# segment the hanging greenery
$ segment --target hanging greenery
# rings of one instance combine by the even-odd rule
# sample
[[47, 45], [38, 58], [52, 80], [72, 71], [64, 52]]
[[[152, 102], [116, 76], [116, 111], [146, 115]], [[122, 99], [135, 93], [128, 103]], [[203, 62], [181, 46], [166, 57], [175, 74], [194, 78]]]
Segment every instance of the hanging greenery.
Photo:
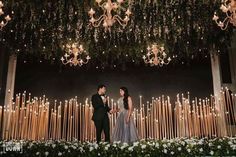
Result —
[[92, 65], [101, 65], [106, 66], [131, 62], [138, 64], [142, 62], [142, 57], [146, 50], [147, 44], [158, 41], [163, 41], [168, 50], [170, 56], [178, 56], [179, 60], [183, 59], [193, 58], [196, 56], [203, 56], [208, 55], [214, 44], [217, 50], [223, 51], [229, 46], [233, 27], [225, 31], [221, 31], [212, 20], [213, 12], [218, 9], [221, 1], [205, 0], [134, 0], [131, 7], [132, 13], [131, 20], [128, 25], [123, 29], [118, 25], [114, 25], [111, 32], [105, 32], [103, 27], [93, 28], [89, 23], [89, 19], [88, 12], [91, 7], [96, 7], [94, 0], [77, 1], [71, 0], [36, 0], [32, 1], [28, 0], [8, 0], [5, 7], [7, 11], [13, 10], [12, 20], [6, 28], [1, 32], [0, 41], [6, 45], [11, 52], [21, 54], [32, 55], [49, 59], [55, 58], [59, 60], [63, 54], [61, 44], [66, 42], [69, 38], [79, 40], [85, 44], [84, 46], [90, 54], [93, 60]]

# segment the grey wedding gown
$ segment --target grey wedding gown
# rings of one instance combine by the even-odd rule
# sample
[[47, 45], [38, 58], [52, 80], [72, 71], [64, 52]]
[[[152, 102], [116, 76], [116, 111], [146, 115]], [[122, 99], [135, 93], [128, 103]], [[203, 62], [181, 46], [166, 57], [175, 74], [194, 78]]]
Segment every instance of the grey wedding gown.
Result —
[[118, 106], [120, 110], [117, 118], [115, 126], [113, 131], [112, 138], [112, 142], [116, 142], [119, 141], [123, 143], [129, 143], [129, 144], [134, 142], [138, 140], [138, 136], [136, 127], [135, 126], [134, 121], [131, 115], [130, 119], [128, 123], [126, 123], [126, 118], [128, 114], [128, 110], [125, 109], [123, 103], [123, 98], [120, 98], [118, 101]]

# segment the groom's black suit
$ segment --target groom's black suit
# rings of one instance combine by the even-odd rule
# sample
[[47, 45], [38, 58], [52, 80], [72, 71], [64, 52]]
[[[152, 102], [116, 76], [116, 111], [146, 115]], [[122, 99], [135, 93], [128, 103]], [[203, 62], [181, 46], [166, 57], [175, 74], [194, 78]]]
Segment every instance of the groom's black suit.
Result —
[[92, 105], [94, 109], [94, 114], [93, 112], [92, 120], [94, 121], [96, 129], [96, 137], [98, 144], [101, 140], [101, 134], [103, 130], [105, 135], [105, 140], [106, 142], [110, 142], [110, 133], [109, 118], [107, 113], [111, 110], [108, 106], [108, 103], [104, 104], [102, 99], [101, 97], [98, 93], [92, 96]]

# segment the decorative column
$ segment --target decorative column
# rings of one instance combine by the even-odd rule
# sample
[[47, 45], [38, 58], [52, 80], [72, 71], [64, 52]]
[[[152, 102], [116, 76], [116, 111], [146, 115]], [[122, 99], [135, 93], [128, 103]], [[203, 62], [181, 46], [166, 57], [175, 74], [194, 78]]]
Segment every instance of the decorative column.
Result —
[[14, 54], [9, 57], [8, 69], [7, 76], [6, 90], [5, 95], [5, 100], [4, 105], [11, 105], [12, 103], [12, 101], [11, 101], [13, 97], [14, 93], [15, 79], [16, 68], [17, 60], [17, 56]]
[[[218, 136], [220, 136], [222, 137], [227, 135], [226, 123], [225, 118], [225, 107], [223, 103], [221, 103], [222, 101], [221, 89], [222, 85], [221, 71], [220, 60], [220, 56], [216, 53], [218, 52], [212, 52], [211, 55], [211, 66], [212, 70], [213, 88], [214, 92], [215, 100], [216, 109], [218, 114], [217, 115], [217, 128]], [[217, 51], [214, 49], [213, 47], [213, 51]]]
[[211, 64], [212, 72], [213, 86], [214, 96], [218, 97], [220, 96], [220, 92], [222, 84], [221, 81], [222, 83], [221, 74], [220, 60], [220, 56], [215, 52], [212, 52], [211, 55]]

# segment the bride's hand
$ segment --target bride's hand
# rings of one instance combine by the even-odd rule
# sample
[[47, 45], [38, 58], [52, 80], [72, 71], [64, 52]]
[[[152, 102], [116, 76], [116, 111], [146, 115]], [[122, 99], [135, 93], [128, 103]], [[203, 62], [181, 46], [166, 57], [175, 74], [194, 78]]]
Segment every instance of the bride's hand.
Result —
[[126, 123], [129, 123], [130, 118], [128, 117], [130, 116], [127, 116], [126, 121]]

